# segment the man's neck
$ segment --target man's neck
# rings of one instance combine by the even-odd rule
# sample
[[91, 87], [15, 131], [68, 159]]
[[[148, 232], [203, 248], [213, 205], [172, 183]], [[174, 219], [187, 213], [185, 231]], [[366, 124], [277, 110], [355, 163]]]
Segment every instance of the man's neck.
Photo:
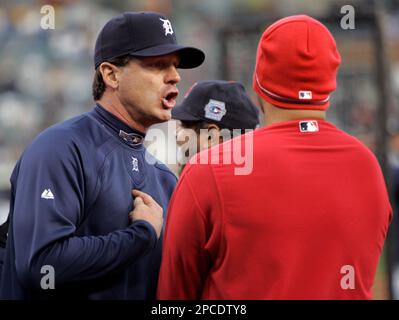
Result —
[[269, 125], [281, 122], [296, 120], [305, 119], [315, 119], [326, 120], [326, 111], [320, 110], [306, 110], [286, 109], [280, 108], [270, 105], [265, 105], [265, 125]]
[[148, 129], [149, 128], [145, 126], [134, 120], [131, 116], [119, 101], [114, 101], [106, 97], [102, 97], [100, 100], [96, 101], [98, 103], [105, 109], [116, 117], [130, 127], [145, 134]]

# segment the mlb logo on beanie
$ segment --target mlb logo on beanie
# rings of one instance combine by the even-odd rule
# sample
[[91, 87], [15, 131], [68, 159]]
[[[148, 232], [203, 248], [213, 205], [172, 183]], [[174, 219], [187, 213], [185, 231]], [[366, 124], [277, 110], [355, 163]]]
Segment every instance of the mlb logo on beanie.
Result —
[[306, 100], [311, 100], [312, 98], [312, 92], [310, 91], [299, 91], [299, 99]]

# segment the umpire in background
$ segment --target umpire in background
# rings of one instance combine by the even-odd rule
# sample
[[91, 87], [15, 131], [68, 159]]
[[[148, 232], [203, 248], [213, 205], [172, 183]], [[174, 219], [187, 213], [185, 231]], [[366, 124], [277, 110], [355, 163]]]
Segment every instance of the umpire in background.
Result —
[[[210, 164], [188, 164], [172, 197], [165, 233], [165, 242], [158, 289], [158, 298], [166, 299], [370, 299], [377, 266], [381, 254], [392, 213], [383, 176], [375, 156], [360, 142], [325, 120], [331, 92], [336, 89], [336, 73], [341, 60], [332, 35], [320, 22], [307, 16], [301, 15], [282, 19], [270, 26], [261, 37], [258, 48], [253, 83], [254, 89], [260, 98], [266, 121], [265, 127], [234, 139], [253, 139], [253, 172], [248, 175], [234, 176], [233, 164], [224, 163]], [[220, 153], [229, 151], [212, 148], [211, 152]]]
[[14, 170], [11, 179], [10, 228], [0, 286], [0, 299], [154, 299], [162, 248], [161, 238], [162, 223], [177, 179], [166, 166], [155, 161], [145, 162], [150, 158], [143, 145], [144, 136], [150, 125], [170, 120], [178, 91], [176, 86], [180, 79], [177, 68], [192, 68], [200, 65], [204, 59], [203, 52], [195, 48], [178, 45], [171, 22], [159, 13], [146, 12], [136, 13], [128, 12], [111, 19], [102, 29], [97, 39], [94, 57], [95, 75], [93, 85], [93, 96], [96, 103], [92, 111], [51, 127], [40, 134], [23, 153]]
[[240, 83], [232, 81], [212, 80], [205, 80], [195, 83], [186, 93], [185, 98], [181, 104], [172, 109], [172, 118], [178, 120], [178, 125], [176, 134], [179, 151], [179, 172], [181, 173], [190, 157], [199, 152], [223, 142], [233, 137], [236, 133], [243, 134], [247, 130], [254, 130], [259, 124], [259, 113], [258, 109], [252, 102], [245, 90], [244, 86]]

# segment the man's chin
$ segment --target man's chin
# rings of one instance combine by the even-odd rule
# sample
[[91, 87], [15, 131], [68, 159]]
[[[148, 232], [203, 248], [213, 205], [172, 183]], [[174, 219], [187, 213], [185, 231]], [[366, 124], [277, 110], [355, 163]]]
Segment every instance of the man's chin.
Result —
[[165, 113], [159, 114], [155, 116], [152, 117], [151, 124], [152, 125], [163, 123], [168, 121], [172, 119], [170, 111], [169, 114]]
[[162, 113], [159, 117], [160, 122], [165, 122], [171, 120], [172, 116], [171, 111], [171, 109], [164, 109]]

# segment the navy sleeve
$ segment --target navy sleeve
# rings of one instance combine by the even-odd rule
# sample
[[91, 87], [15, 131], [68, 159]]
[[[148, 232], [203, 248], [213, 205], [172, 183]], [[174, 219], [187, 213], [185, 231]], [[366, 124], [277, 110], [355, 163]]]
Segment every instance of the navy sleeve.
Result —
[[115, 271], [133, 262], [155, 247], [157, 240], [154, 228], [148, 223], [144, 221], [137, 221], [124, 230], [116, 231], [104, 236], [87, 236], [79, 237], [74, 235], [84, 210], [85, 189], [83, 167], [82, 163], [84, 156], [81, 149], [71, 137], [71, 133], [67, 131], [50, 129], [42, 134], [31, 144], [22, 157], [15, 193], [15, 203], [13, 215], [13, 232], [15, 236], [15, 244], [16, 268], [18, 276], [23, 285], [34, 288], [40, 288], [41, 270], [44, 265], [49, 265], [54, 268], [56, 285], [71, 284], [75, 282], [95, 279]]

